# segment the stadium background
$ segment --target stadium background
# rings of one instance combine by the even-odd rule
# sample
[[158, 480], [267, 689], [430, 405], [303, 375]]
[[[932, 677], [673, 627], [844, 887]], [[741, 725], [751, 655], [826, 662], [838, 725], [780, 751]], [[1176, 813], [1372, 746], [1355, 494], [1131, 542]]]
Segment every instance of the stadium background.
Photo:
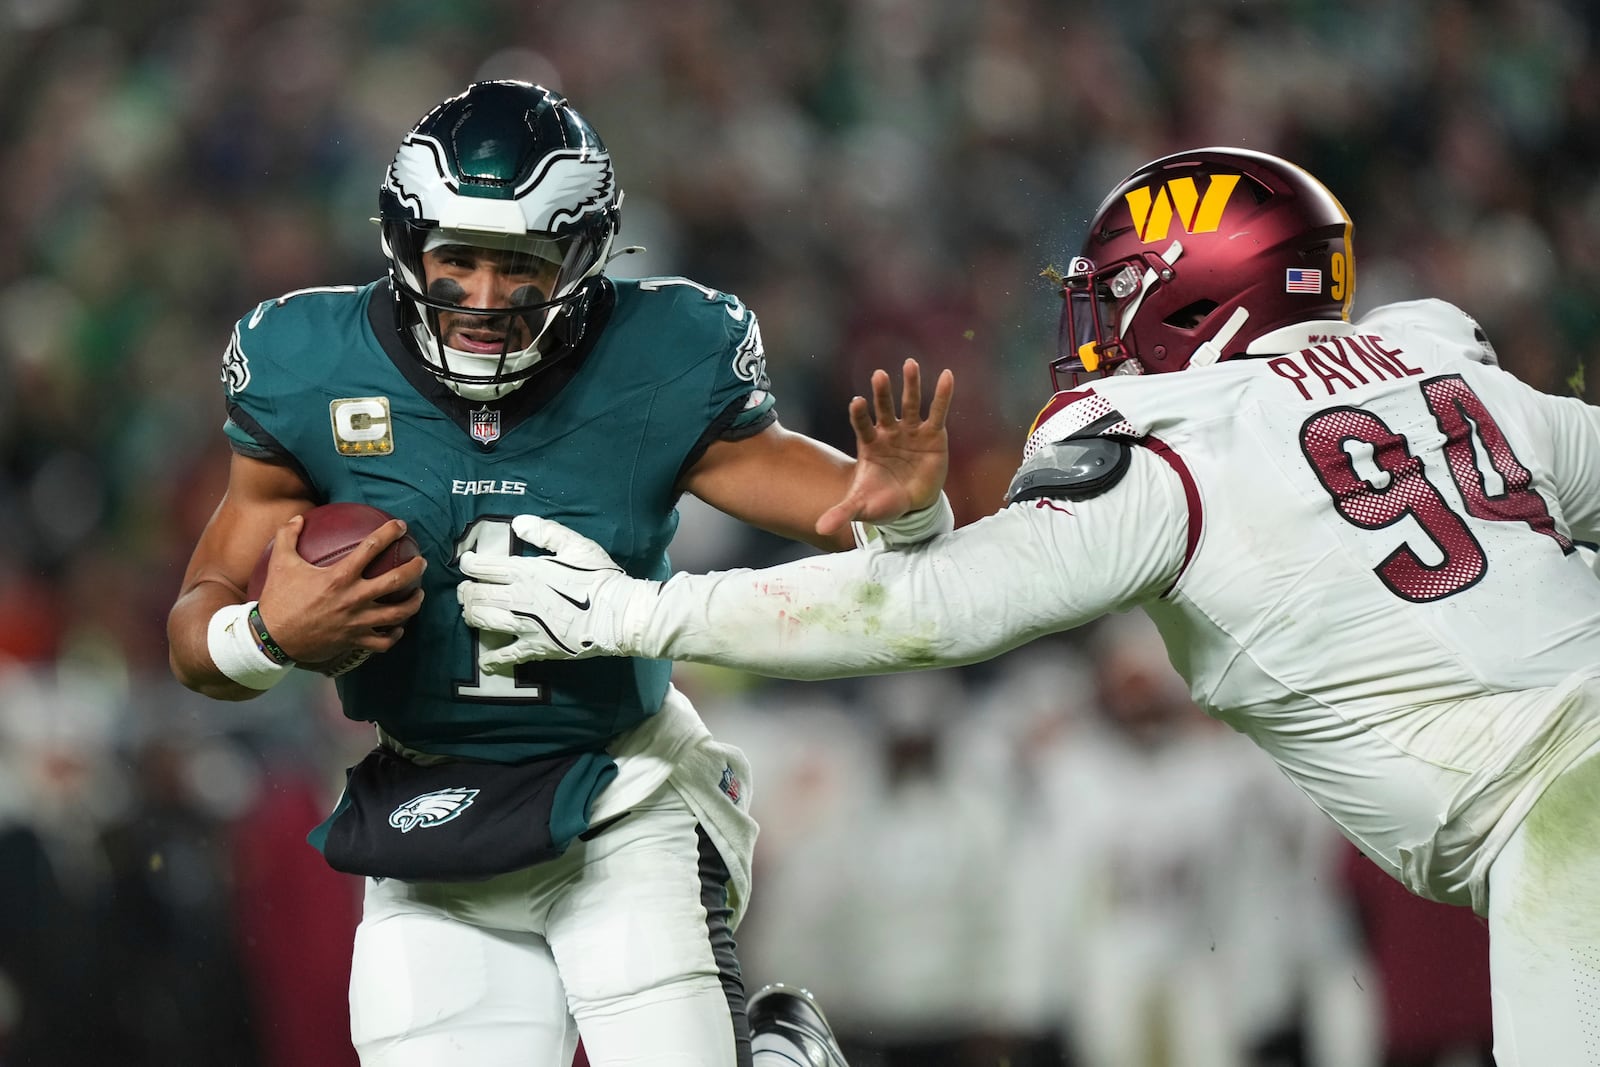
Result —
[[[379, 273], [374, 192], [397, 138], [429, 106], [476, 77], [521, 76], [563, 89], [608, 142], [627, 196], [618, 274], [679, 273], [738, 294], [760, 314], [783, 421], [848, 448], [844, 404], [874, 369], [910, 355], [959, 373], [950, 492], [962, 522], [996, 507], [1030, 417], [1046, 397], [1057, 302], [1040, 268], [1065, 261], [1103, 191], [1145, 158], [1210, 143], [1286, 154], [1323, 178], [1357, 219], [1358, 311], [1392, 299], [1440, 295], [1479, 317], [1511, 370], [1544, 390], [1581, 393], [1600, 376], [1595, 288], [1600, 274], [1600, 8], [1578, 0], [1460, 0], [1111, 3], [1038, 0], [573, 0], [555, 3], [4, 0], [0, 5], [0, 1060], [0, 1064], [348, 1064], [342, 991], [355, 893], [301, 842], [368, 734], [339, 720], [320, 679], [302, 678], [247, 706], [212, 704], [180, 690], [166, 674], [163, 622], [188, 551], [225, 479], [217, 364], [232, 322], [258, 300], [308, 285], [365, 281]], [[1250, 1064], [1477, 1063], [1485, 1026], [1481, 928], [1470, 916], [1398, 899], [1333, 839], [1255, 754], [1193, 715], [1138, 620], [1116, 620], [973, 669], [891, 680], [797, 687], [702, 670], [680, 673], [716, 730], [751, 750], [763, 824], [755, 906], [741, 939], [750, 981], [790, 980], [816, 989], [862, 1067], [874, 1064]], [[782, 559], [795, 550], [690, 508], [673, 558], [691, 569]]]

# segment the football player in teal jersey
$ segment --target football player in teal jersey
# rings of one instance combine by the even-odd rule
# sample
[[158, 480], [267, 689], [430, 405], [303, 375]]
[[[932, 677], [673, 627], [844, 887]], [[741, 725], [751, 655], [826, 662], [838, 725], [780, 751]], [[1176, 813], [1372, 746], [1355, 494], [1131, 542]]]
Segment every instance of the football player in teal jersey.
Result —
[[[950, 528], [945, 422], [954, 384], [946, 371], [925, 406], [917, 363], [907, 360], [898, 399], [884, 370], [848, 407], [858, 446], [855, 460], [777, 422], [756, 315], [735, 297], [682, 278], [608, 278], [622, 199], [609, 153], [591, 126], [559, 95], [525, 82], [479, 82], [430, 111], [403, 139], [380, 190], [380, 227], [389, 275], [367, 285], [310, 288], [265, 301], [239, 320], [222, 363], [231, 461], [228, 489], [195, 549], [168, 622], [173, 671], [186, 686], [224, 701], [258, 697], [299, 664], [335, 676], [345, 715], [377, 724], [377, 747], [350, 772], [344, 796], [311, 838], [335, 868], [366, 877], [365, 915], [356, 935], [351, 987], [352, 1037], [365, 1065], [566, 1065], [580, 1029], [591, 1064], [744, 1066], [797, 1047], [796, 1028], [752, 1040], [731, 932], [746, 906], [753, 841], [749, 770], [740, 751], [713, 740], [660, 659], [532, 663], [507, 675], [479, 671], [480, 656], [504, 636], [467, 627], [453, 595], [468, 571], [535, 550], [514, 535], [511, 518], [533, 512], [584, 532], [638, 578], [666, 579], [678, 497], [687, 492], [746, 523], [827, 549], [916, 543]], [[396, 516], [340, 562], [317, 568], [294, 552], [304, 511], [335, 500], [368, 503]], [[422, 557], [370, 579], [365, 566], [408, 531]], [[253, 565], [270, 539], [276, 546], [257, 600], [245, 593]], [[421, 590], [389, 602], [420, 577]]]

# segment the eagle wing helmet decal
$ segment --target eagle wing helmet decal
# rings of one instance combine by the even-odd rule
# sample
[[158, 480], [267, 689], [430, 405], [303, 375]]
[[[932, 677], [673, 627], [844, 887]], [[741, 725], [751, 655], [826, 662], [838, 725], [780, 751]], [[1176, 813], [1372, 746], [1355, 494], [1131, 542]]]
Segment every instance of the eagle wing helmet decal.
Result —
[[[553, 233], [591, 213], [609, 207], [617, 192], [610, 152], [589, 147], [551, 153], [514, 196], [529, 232]], [[440, 204], [443, 192], [459, 193], [459, 182], [446, 170], [444, 149], [433, 137], [413, 132], [399, 148], [388, 172], [388, 186], [416, 217], [423, 217], [423, 203]]]
[[526, 190], [518, 190], [518, 200], [528, 220], [528, 230], [552, 232], [610, 204], [615, 194], [615, 179], [609, 153], [585, 148], [566, 153], [552, 153], [533, 176]]
[[408, 136], [399, 148], [388, 172], [388, 186], [408, 208], [414, 217], [423, 217], [423, 202], [437, 203], [440, 193], [446, 190], [455, 191], [455, 183], [447, 177], [442, 146], [434, 138], [414, 133]]

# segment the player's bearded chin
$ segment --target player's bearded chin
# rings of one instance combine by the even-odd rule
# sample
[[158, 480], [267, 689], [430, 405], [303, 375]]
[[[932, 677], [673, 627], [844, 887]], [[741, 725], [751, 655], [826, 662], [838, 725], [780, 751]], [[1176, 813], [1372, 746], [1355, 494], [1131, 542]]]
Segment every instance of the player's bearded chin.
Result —
[[[516, 351], [526, 347], [531, 337], [531, 327], [525, 316], [475, 314], [466, 312], [456, 313], [440, 311], [438, 335], [445, 344], [454, 346], [464, 331], [482, 331], [505, 334], [507, 351]], [[438, 278], [427, 286], [427, 295], [438, 302], [460, 305], [466, 300], [466, 290], [451, 278]], [[509, 302], [512, 306], [540, 302], [546, 298], [536, 286], [524, 284], [510, 294]]]

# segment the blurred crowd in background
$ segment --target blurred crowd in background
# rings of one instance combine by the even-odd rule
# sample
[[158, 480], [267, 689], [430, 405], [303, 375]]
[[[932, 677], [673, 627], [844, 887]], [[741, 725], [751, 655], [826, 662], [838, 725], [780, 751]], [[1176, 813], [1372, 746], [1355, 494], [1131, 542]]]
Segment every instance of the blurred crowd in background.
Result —
[[[619, 275], [680, 274], [737, 294], [760, 315], [782, 421], [850, 449], [845, 405], [874, 369], [911, 357], [958, 372], [949, 493], [962, 523], [996, 509], [1033, 413], [1047, 400], [1058, 299], [1040, 270], [1066, 262], [1104, 191], [1143, 160], [1205, 143], [1261, 148], [1301, 162], [1330, 186], [1356, 219], [1357, 311], [1412, 296], [1446, 297], [1481, 320], [1509, 370], [1544, 390], [1593, 397], [1600, 381], [1600, 8], [1583, 0], [808, 0], [451, 0], [140, 0], [0, 0], [0, 877], [0, 1064], [346, 1065], [343, 988], [356, 891], [302, 842], [371, 735], [338, 717], [326, 682], [308, 675], [247, 706], [209, 704], [168, 679], [163, 623], [191, 545], [221, 492], [227, 460], [218, 369], [232, 323], [258, 301], [311, 285], [364, 282], [380, 274], [375, 192], [398, 139], [426, 109], [478, 77], [521, 77], [562, 89], [608, 142], [625, 196]], [[752, 751], [763, 826], [754, 909], [741, 939], [751, 982], [781, 979], [814, 987], [861, 1065], [1074, 1064], [1096, 1067], [1486, 1063], [1482, 928], [1470, 915], [1395, 898], [1239, 740], [1194, 712], [1136, 618], [1045, 642], [980, 668], [880, 681], [803, 686], [683, 671], [715, 730]], [[702, 512], [688, 512], [673, 557], [686, 569], [772, 562], [802, 551]]]

